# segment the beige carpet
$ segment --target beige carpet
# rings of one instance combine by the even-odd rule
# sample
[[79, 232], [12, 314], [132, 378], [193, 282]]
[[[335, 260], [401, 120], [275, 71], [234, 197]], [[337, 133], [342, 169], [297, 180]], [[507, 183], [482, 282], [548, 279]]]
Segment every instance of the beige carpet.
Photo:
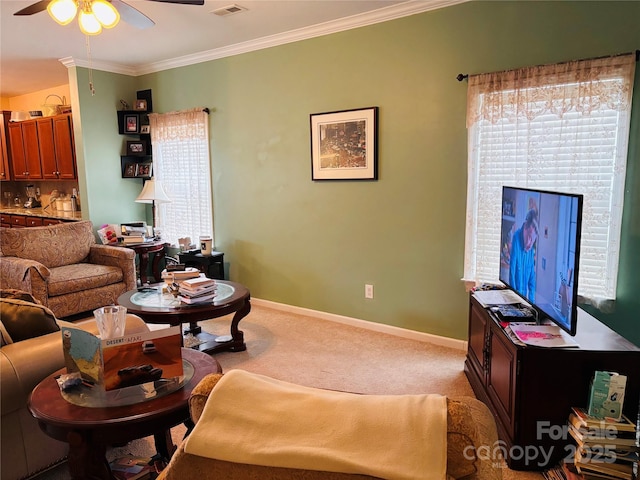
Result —
[[[225, 352], [215, 356], [225, 371], [238, 368], [306, 386], [372, 394], [437, 393], [451, 396], [474, 395], [463, 371], [465, 352], [458, 350], [362, 329], [315, 318], [284, 312], [254, 305], [252, 311], [240, 324], [248, 349], [243, 352]], [[107, 452], [110, 459], [130, 453], [137, 455], [153, 455], [153, 442], [150, 437]], [[218, 335], [229, 334], [230, 317], [224, 317], [200, 323], [205, 330]], [[503, 473], [504, 480], [539, 480], [543, 478], [539, 473], [513, 471], [505, 467]], [[37, 480], [67, 480], [66, 465], [61, 465], [39, 476]], [[181, 426], [172, 430], [174, 441], [179, 442], [184, 434], [185, 428]]]

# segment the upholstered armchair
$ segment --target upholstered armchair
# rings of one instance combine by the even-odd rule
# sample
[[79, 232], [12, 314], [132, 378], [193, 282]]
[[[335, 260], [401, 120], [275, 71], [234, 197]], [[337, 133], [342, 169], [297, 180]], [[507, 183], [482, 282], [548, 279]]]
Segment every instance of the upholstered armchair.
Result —
[[22, 228], [0, 228], [0, 281], [3, 288], [13, 288], [28, 292], [43, 305], [52, 310], [56, 317], [61, 318], [116, 303], [118, 296], [127, 291], [136, 288], [135, 251], [126, 248], [97, 244], [91, 221], [80, 221], [40, 227]]

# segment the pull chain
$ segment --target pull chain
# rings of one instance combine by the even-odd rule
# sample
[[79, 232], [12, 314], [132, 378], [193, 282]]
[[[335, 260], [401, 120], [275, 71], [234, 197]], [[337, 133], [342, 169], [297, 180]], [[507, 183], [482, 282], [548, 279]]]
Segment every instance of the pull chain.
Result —
[[88, 76], [89, 78], [89, 88], [91, 92], [92, 96], [95, 96], [95, 90], [93, 82], [92, 58], [91, 54], [90, 41], [90, 40], [88, 35], [86, 35], [86, 43], [87, 53], [89, 64]]

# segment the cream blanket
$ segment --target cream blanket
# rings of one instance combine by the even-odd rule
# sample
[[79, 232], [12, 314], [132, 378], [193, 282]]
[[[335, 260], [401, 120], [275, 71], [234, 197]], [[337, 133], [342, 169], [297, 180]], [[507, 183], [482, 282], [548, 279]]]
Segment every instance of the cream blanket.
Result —
[[296, 385], [240, 370], [232, 370], [223, 376], [212, 391], [195, 428], [186, 440], [185, 451], [190, 454], [238, 463], [312, 470], [363, 474], [393, 480], [444, 479], [446, 471], [446, 444], [447, 414], [446, 397], [438, 395], [362, 395], [323, 390]]

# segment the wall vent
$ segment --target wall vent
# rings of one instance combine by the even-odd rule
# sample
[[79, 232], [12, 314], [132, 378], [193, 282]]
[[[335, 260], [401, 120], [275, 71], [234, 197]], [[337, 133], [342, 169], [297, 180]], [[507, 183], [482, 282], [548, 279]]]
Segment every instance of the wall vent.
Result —
[[219, 16], [226, 16], [241, 12], [241, 11], [245, 11], [248, 9], [246, 8], [236, 4], [232, 4], [215, 10], [210, 13], [212, 13]]

